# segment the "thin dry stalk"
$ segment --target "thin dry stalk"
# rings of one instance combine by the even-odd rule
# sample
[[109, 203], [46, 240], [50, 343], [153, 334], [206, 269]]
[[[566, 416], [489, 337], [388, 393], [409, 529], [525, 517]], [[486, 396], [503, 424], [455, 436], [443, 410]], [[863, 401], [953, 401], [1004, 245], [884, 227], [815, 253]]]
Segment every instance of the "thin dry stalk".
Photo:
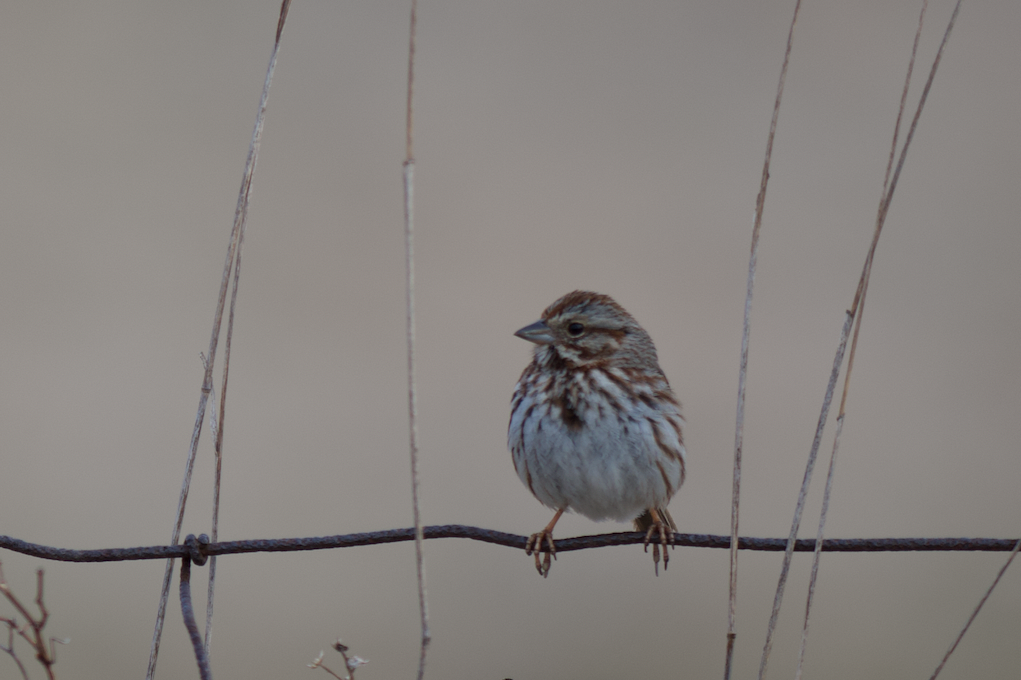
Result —
[[901, 97], [888, 159], [873, 238], [851, 310], [856, 316], [855, 325], [844, 383], [842, 396], [822, 504], [806, 604], [804, 621], [795, 680], [800, 680], [803, 669], [811, 609], [813, 604], [830, 497], [840, 439], [845, 419], [847, 398], [862, 321], [874, 254], [883, 225], [891, 196], [887, 192], [900, 129], [927, 7], [929, 0], [923, 0]]
[[782, 566], [769, 623], [758, 676], [760, 680], [764, 678], [773, 640], [773, 635], [778, 618], [795, 543], [814, 467], [828, 414], [853, 321], [853, 313], [849, 310], [846, 314], [818, 422], [797, 502], [790, 533], [788, 537]]
[[406, 299], [407, 363], [409, 425], [409, 441], [411, 476], [411, 488], [415, 537], [416, 574], [419, 600], [421, 631], [421, 645], [417, 679], [423, 680], [427, 651], [431, 638], [429, 627], [425, 580], [425, 570], [423, 545], [424, 537], [420, 514], [419, 493], [419, 476], [417, 434], [417, 414], [415, 368], [415, 318], [414, 285], [413, 214], [413, 187], [414, 167], [413, 144], [413, 93], [417, 0], [412, 0], [411, 7], [409, 41], [406, 140], [406, 158], [403, 169], [405, 196]]
[[940, 673], [950, 657], [959, 644], [996, 586], [1013, 560], [1021, 549], [1021, 540], [1019, 540], [1015, 546], [1009, 557], [986, 592], [981, 599], [973, 612], [953, 643], [930, 678], [930, 680], [935, 680]]
[[[837, 357], [842, 357], [846, 343], [847, 326], [857, 315], [858, 319], [841, 402], [838, 424], [823, 503], [818, 536], [820, 544], [823, 535], [840, 433], [843, 424], [850, 372], [853, 367], [853, 352], [856, 348], [858, 333], [872, 265], [876, 249], [890, 204], [906, 159], [907, 154], [944, 50], [959, 12], [961, 1], [957, 1], [955, 7], [934, 60], [897, 163], [897, 167], [887, 188], [884, 180], [884, 194], [880, 202], [874, 234], [852, 306], [848, 312]], [[830, 392], [824, 402], [815, 440], [810, 455], [789, 538], [767, 633], [767, 640], [760, 666], [759, 679], [763, 679], [788, 572], [793, 547], [822, 430], [829, 404]], [[819, 554], [817, 550], [811, 579], [797, 675], [800, 676], [809, 616], [818, 568]], [[831, 386], [839, 370], [839, 363], [835, 362], [831, 380]], [[919, 19], [919, 32], [922, 25], [926, 1]], [[906, 96], [906, 85], [902, 97], [902, 107]], [[897, 131], [895, 130], [893, 148], [896, 146]], [[918, 36], [916, 32], [915, 47], [917, 48]], [[889, 178], [889, 161], [886, 177]]]
[[[170, 544], [178, 544], [193, 469], [209, 395], [213, 388], [212, 374], [230, 277], [246, 222], [250, 201], [252, 180], [260, 146], [269, 90], [277, 59], [282, 32], [291, 0], [283, 0], [280, 11], [273, 49], [265, 80], [240, 191], [223, 272], [208, 352], [206, 356], [204, 373], [197, 412], [186, 463], [186, 468]], [[169, 595], [173, 564], [172, 559], [167, 562], [159, 603], [146, 678], [151, 680], [154, 676]]]
[[[236, 306], [243, 251], [245, 231], [243, 223], [239, 236], [235, 262], [227, 329], [224, 350], [224, 364], [218, 409], [218, 416], [216, 423], [214, 451], [215, 457], [214, 492], [212, 516], [211, 539], [215, 543], [218, 539], [218, 524], [222, 470], [222, 460], [225, 417], [225, 406], [227, 395], [231, 346], [236, 310]], [[209, 567], [204, 646], [207, 659], [210, 654], [216, 572], [216, 556], [212, 556], [209, 561]]]
[[[212, 555], [209, 560], [207, 596], [204, 642], [205, 653], [208, 659], [211, 653], [210, 649], [213, 618], [217, 557]], [[212, 517], [211, 542], [218, 542], [218, 521], [222, 467], [222, 452], [219, 445], [219, 436], [215, 452], [214, 491]], [[229, 350], [225, 355], [225, 370], [229, 363]], [[223, 381], [224, 388], [226, 386], [226, 374]], [[233, 305], [230, 316], [233, 321]]]
[[805, 611], [805, 616], [799, 652], [798, 664], [796, 669], [795, 680], [800, 680], [802, 673], [807, 640], [810, 613], [816, 585], [825, 523], [834, 474], [838, 445], [844, 422], [844, 414], [842, 413], [837, 417], [835, 438], [828, 471], [818, 531]]
[[773, 146], [782, 96], [792, 48], [794, 32], [802, 0], [797, 0], [792, 18], [771, 121], [759, 192], [757, 197], [749, 263], [744, 311], [737, 406], [732, 494], [732, 502], [728, 623], [725, 669], [725, 680], [729, 680], [731, 675], [733, 653], [736, 636], [735, 629], [738, 555], [739, 511], [747, 368], [750, 332], [750, 318], [757, 261], [757, 253]]

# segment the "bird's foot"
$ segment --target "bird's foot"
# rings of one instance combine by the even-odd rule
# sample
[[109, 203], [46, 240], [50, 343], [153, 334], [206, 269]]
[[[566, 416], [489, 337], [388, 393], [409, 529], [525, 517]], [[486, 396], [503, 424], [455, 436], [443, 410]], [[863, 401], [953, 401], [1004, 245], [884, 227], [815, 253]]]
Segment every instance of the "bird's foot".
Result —
[[[534, 555], [535, 566], [539, 574], [544, 577], [547, 577], [551, 566], [551, 558], [556, 560], [556, 554], [551, 531], [544, 530], [533, 534], [530, 536], [526, 545], [526, 555]], [[541, 548], [545, 539], [546, 549]], [[540, 561], [540, 553], [543, 557]]]
[[[553, 518], [542, 531], [532, 534], [526, 544], [526, 555], [534, 555], [536, 569], [543, 578], [548, 576], [552, 560], [556, 560], [556, 552], [552, 535], [553, 529], [566, 509], [560, 509], [555, 514]], [[547, 548], [542, 548], [544, 540]], [[544, 554], [540, 561], [540, 553]]]
[[663, 562], [664, 570], [668, 569], [669, 557], [669, 553], [667, 546], [674, 546], [674, 534], [672, 529], [659, 515], [654, 509], [650, 513], [653, 519], [653, 523], [646, 532], [646, 536], [643, 544], [646, 553], [654, 535], [658, 536], [659, 543], [652, 543], [653, 550], [652, 552], [655, 572], [657, 576], [660, 559], [660, 546], [663, 545]]

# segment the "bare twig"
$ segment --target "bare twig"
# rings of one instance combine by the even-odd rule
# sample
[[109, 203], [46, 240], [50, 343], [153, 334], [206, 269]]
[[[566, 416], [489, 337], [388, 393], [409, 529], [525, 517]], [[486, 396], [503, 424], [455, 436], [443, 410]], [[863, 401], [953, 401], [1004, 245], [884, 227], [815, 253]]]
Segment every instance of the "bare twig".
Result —
[[320, 668], [338, 680], [346, 680], [323, 663], [325, 652], [321, 650], [319, 654], [311, 663], [307, 664], [308, 667], [313, 669]]
[[412, 0], [410, 17], [406, 133], [406, 159], [404, 163], [406, 271], [406, 313], [409, 440], [413, 518], [415, 533], [415, 552], [421, 628], [421, 644], [417, 679], [423, 680], [427, 651], [431, 638], [429, 627], [425, 580], [425, 571], [423, 545], [423, 532], [420, 515], [415, 366], [415, 334], [413, 212], [414, 161], [413, 150], [413, 99], [417, 0]]
[[[261, 140], [269, 89], [276, 63], [281, 36], [291, 0], [283, 0], [278, 20], [274, 43], [262, 93], [238, 200], [219, 292], [202, 384], [199, 403], [189, 449], [184, 477], [170, 544], [175, 544], [179, 541], [190, 482], [208, 399], [213, 383], [212, 374], [231, 272], [246, 223], [251, 193], [251, 186]], [[165, 571], [151, 648], [146, 678], [151, 680], [154, 676], [169, 595], [173, 563], [169, 559]]]
[[[48, 678], [52, 680], [55, 678], [53, 667], [55, 663], [55, 648], [48, 646], [43, 630], [48, 620], [49, 613], [44, 604], [43, 593], [44, 578], [42, 569], [37, 570], [37, 591], [35, 601], [40, 613], [36, 617], [21, 603], [11, 590], [0, 565], [0, 592], [28, 624], [20, 625], [13, 619], [0, 619], [8, 626], [9, 636], [7, 647], [0, 647], [14, 659], [25, 678], [27, 678], [27, 671], [14, 652], [13, 639], [15, 633], [27, 641], [34, 651], [36, 658], [44, 668]], [[53, 642], [68, 643], [64, 640], [52, 639]]]
[[769, 131], [759, 193], [757, 197], [749, 263], [744, 310], [737, 406], [732, 493], [730, 569], [728, 612], [728, 626], [724, 680], [730, 680], [731, 674], [733, 653], [736, 636], [735, 630], [738, 555], [737, 551], [739, 526], [739, 512], [747, 368], [750, 332], [750, 318], [757, 261], [757, 253], [773, 146], [781, 101], [793, 42], [793, 36], [802, 0], [797, 0], [792, 18]]
[[349, 680], [353, 680], [355, 671], [360, 667], [370, 662], [356, 655], [348, 655], [349, 647], [344, 644], [339, 637], [334, 643], [333, 648], [341, 654], [345, 662], [345, 666], [349, 673]]
[[0, 650], [8, 654], [14, 661], [18, 667], [22, 676], [23, 680], [30, 680], [26, 668], [18, 656], [14, 648], [14, 635], [16, 631], [20, 632], [20, 627], [16, 620], [4, 617], [0, 617], [0, 622], [7, 626], [8, 632], [8, 642], [6, 646], [0, 645]]
[[933, 674], [929, 680], [935, 680], [956, 648], [963, 638], [972, 623], [1011, 563], [1021, 549], [1021, 540], [1019, 540], [1015, 546], [1009, 557], [986, 592], [981, 599], [957, 637], [948, 650]]
[[306, 666], [310, 668], [321, 668], [329, 674], [338, 680], [354, 680], [355, 671], [360, 667], [370, 662], [366, 659], [362, 659], [356, 655], [348, 655], [349, 648], [338, 638], [332, 647], [342, 655], [348, 675], [347, 679], [343, 678], [323, 663], [324, 653], [322, 650], [314, 661]]

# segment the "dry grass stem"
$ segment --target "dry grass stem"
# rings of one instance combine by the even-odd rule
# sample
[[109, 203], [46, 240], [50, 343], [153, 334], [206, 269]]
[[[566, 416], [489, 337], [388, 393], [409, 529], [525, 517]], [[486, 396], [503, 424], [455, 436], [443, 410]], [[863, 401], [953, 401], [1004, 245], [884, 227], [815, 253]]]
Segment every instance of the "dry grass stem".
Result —
[[[824, 493], [816, 542], [805, 610], [805, 615], [799, 652], [798, 662], [795, 674], [795, 680], [800, 680], [802, 673], [807, 641], [810, 614], [816, 586], [826, 519], [834, 474], [837, 452], [844, 421], [844, 415], [842, 412], [837, 418], [835, 435]], [[845, 386], [847, 377], [845, 373]]]
[[793, 42], [793, 38], [801, 3], [797, 0], [792, 18], [769, 131], [760, 187], [756, 202], [755, 215], [751, 244], [743, 319], [743, 323], [736, 419], [733, 475], [728, 614], [728, 626], [725, 663], [725, 680], [730, 680], [735, 639], [739, 520], [740, 489], [743, 448], [743, 432], [745, 408], [746, 384], [750, 331], [750, 318], [757, 261], [757, 254], [772, 151], [780, 106]]
[[[878, 241], [885, 223], [885, 218], [912, 140], [940, 61], [960, 8], [960, 0], [958, 0], [934, 60], [897, 163], [896, 169], [890, 179], [888, 162], [887, 174], [888, 184], [884, 180], [884, 193], [880, 202], [874, 233], [852, 305], [848, 311], [830, 380], [806, 469], [784, 558], [767, 633], [760, 669], [759, 680], [764, 678], [774, 630], [778, 616], [795, 541], [806, 496], [832, 394], [832, 387], [837, 377], [845, 348], [849, 326], [858, 317], [843, 391], [838, 419], [838, 431], [834, 441], [818, 533], [819, 545], [823, 535], [836, 458], [844, 417], [849, 380], [871, 269]], [[801, 649], [796, 677], [800, 677], [810, 610], [817, 575], [819, 555], [817, 551], [814, 561], [802, 637]], [[927, 2], [923, 6], [908, 72], [910, 78]], [[898, 121], [895, 127], [893, 149], [895, 149], [901, 117], [898, 113]], [[901, 97], [901, 108], [906, 100], [907, 83]]]
[[[224, 363], [219, 402], [215, 397], [215, 393], [211, 395], [213, 401], [215, 422], [214, 445], [215, 466], [214, 473], [213, 505], [211, 523], [211, 540], [215, 543], [218, 539], [218, 526], [222, 472], [223, 439], [225, 428], [225, 407], [228, 390], [228, 384], [231, 349], [245, 234], [245, 221], [242, 221], [238, 236], [227, 328], [224, 346]], [[210, 655], [217, 559], [213, 555], [209, 561], [208, 583], [204, 644], [207, 659]], [[279, 40], [289, 1], [282, 6], [280, 20], [278, 26], [278, 34], [273, 56], [275, 61]], [[265, 111], [262, 105], [260, 112]], [[268, 92], [268, 80], [266, 86]], [[247, 204], [245, 210], [247, 215]]]
[[415, 368], [415, 324], [413, 210], [414, 167], [413, 146], [413, 97], [417, 0], [412, 0], [410, 18], [406, 131], [406, 157], [403, 170], [404, 186], [406, 265], [406, 305], [407, 367], [411, 488], [415, 537], [415, 553], [421, 629], [421, 643], [417, 679], [423, 680], [426, 658], [431, 636], [429, 627], [425, 580], [424, 552], [423, 548], [424, 538], [420, 513], [417, 432], [417, 414]]
[[840, 440], [845, 419], [847, 398], [862, 321], [874, 254], [885, 219], [889, 198], [890, 177], [908, 92], [927, 7], [929, 0], [923, 0], [901, 96], [885, 174], [874, 234], [852, 306], [852, 312], [855, 316], [855, 324], [844, 382], [826, 483], [824, 491], [806, 603], [804, 620], [795, 679], [800, 680], [802, 674], [811, 612], [821, 557], [821, 547], [825, 534], [825, 527]]
[[948, 650], [929, 680], [935, 680], [940, 673], [950, 657], [961, 641], [989, 597], [1010, 565], [1021, 549], [1021, 540], [1019, 540], [1015, 546], [1009, 557], [986, 592], [981, 599], [957, 637]]
[[788, 537], [779, 579], [767, 631], [758, 677], [762, 680], [765, 676], [769, 655], [771, 651], [773, 636], [778, 618], [795, 543], [814, 466], [835, 388], [837, 382], [853, 320], [853, 312], [847, 311], [842, 329], [838, 345], [811, 448], [797, 502], [790, 533]]
[[[186, 467], [170, 544], [178, 544], [195, 459], [208, 399], [213, 386], [212, 374], [231, 272], [235, 265], [238, 249], [241, 242], [250, 204], [251, 186], [260, 147], [269, 90], [276, 64], [282, 32], [291, 0], [283, 0], [280, 12], [270, 61], [267, 71], [238, 200], [219, 292], [200, 394], [200, 398], [186, 463]], [[172, 574], [173, 560], [167, 560], [146, 676], [147, 680], [151, 680], [154, 676], [169, 595]], [[222, 420], [217, 430], [222, 433]]]

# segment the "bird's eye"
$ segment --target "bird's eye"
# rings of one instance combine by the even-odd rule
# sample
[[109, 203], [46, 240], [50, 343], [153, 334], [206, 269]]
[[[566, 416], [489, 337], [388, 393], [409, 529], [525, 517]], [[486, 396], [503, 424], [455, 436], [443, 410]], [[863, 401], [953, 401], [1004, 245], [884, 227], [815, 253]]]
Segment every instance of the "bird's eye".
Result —
[[570, 335], [574, 337], [578, 337], [584, 332], [584, 328], [583, 324], [576, 322], [569, 324], [567, 331]]

